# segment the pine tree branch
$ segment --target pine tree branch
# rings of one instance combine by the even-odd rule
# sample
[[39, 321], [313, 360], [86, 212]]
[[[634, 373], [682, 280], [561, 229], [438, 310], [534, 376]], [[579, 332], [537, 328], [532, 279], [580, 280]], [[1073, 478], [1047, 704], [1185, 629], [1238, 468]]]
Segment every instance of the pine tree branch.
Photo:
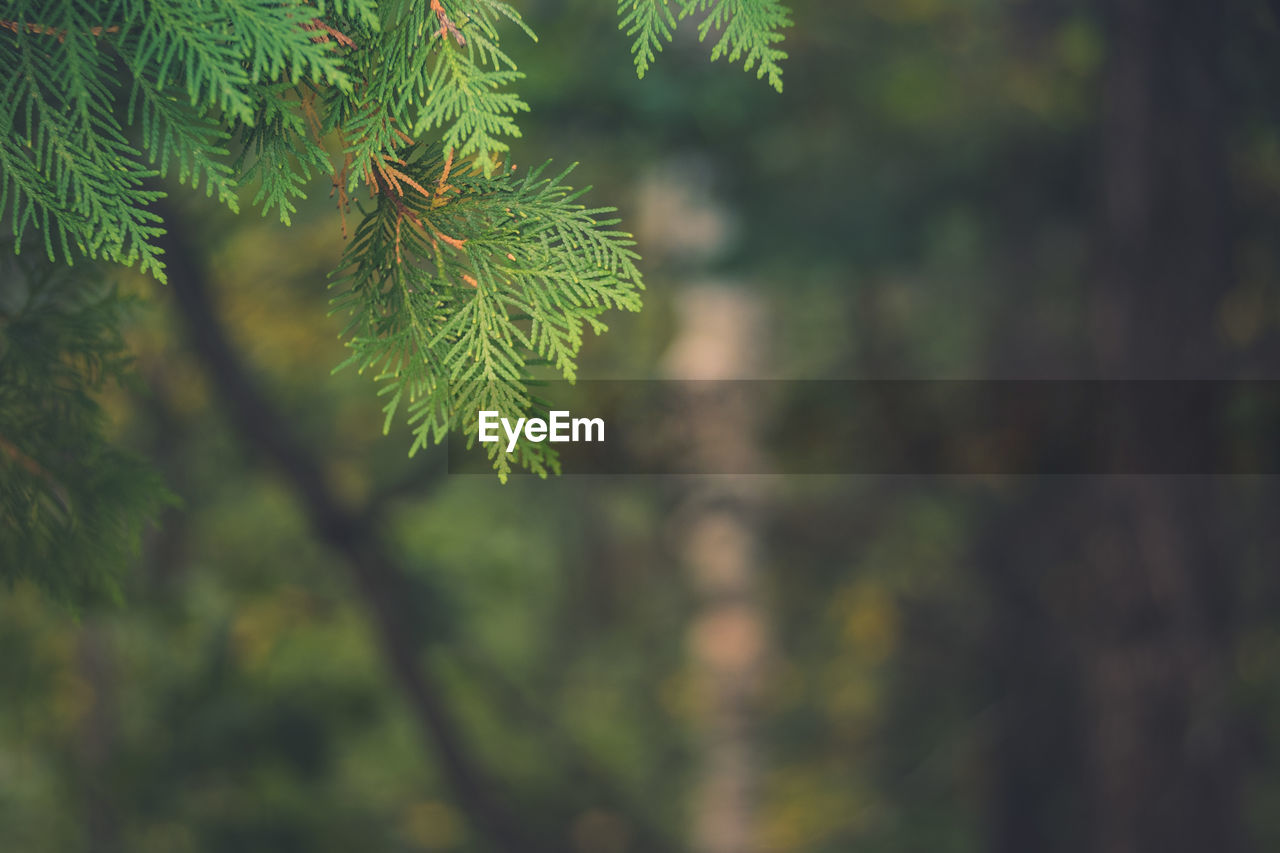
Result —
[[164, 211], [170, 230], [161, 240], [169, 260], [175, 307], [188, 333], [188, 339], [232, 425], [244, 443], [266, 459], [284, 479], [304, 509], [315, 536], [342, 558], [356, 587], [371, 612], [386, 663], [410, 702], [416, 719], [461, 807], [477, 832], [486, 835], [496, 848], [513, 853], [552, 853], [554, 847], [522, 826], [468, 750], [453, 714], [441, 696], [443, 691], [428, 675], [418, 660], [419, 644], [405, 608], [410, 599], [407, 572], [392, 558], [376, 533], [372, 518], [343, 504], [336, 495], [318, 458], [306, 449], [239, 360], [220, 325], [202, 264], [186, 239], [180, 218], [171, 210]]

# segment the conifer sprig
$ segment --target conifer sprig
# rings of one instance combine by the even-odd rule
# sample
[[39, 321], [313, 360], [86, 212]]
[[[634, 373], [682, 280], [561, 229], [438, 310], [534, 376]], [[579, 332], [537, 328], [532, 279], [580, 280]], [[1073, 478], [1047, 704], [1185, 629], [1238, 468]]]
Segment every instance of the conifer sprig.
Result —
[[239, 212], [236, 172], [227, 160], [231, 136], [206, 110], [188, 106], [178, 94], [149, 79], [144, 70], [138, 68], [131, 92], [127, 115], [130, 125], [136, 120], [142, 145], [149, 163], [157, 168], [161, 178], [166, 177], [172, 165], [176, 165], [178, 182], [196, 189], [203, 183], [208, 196], [216, 195], [217, 200], [234, 212]]
[[698, 26], [699, 41], [706, 41], [709, 35], [720, 34], [711, 51], [712, 62], [724, 55], [731, 64], [744, 59], [744, 70], [750, 71], [755, 67], [757, 79], [767, 76], [770, 87], [782, 92], [782, 70], [779, 64], [788, 55], [775, 45], [785, 39], [782, 30], [792, 25], [788, 9], [777, 0], [680, 0], [683, 5], [682, 18], [697, 13], [708, 13]]
[[[613, 229], [612, 208], [589, 209], [578, 202], [582, 193], [563, 185], [569, 169], [549, 179], [544, 166], [518, 178], [509, 171], [487, 178], [477, 168], [450, 174], [450, 160], [436, 148], [407, 151], [402, 172], [419, 188], [398, 194], [388, 186], [356, 233], [334, 285], [334, 311], [350, 316], [344, 332], [351, 355], [343, 365], [371, 372], [383, 386], [387, 429], [402, 409], [415, 430], [414, 450], [442, 440], [451, 427], [465, 426], [472, 437], [478, 411], [495, 410], [514, 417], [531, 411], [531, 364], [545, 362], [567, 379], [575, 378], [575, 359], [586, 329], [604, 331], [599, 315], [609, 309], [639, 310], [642, 286], [630, 235]], [[520, 445], [513, 458], [495, 445], [487, 447], [501, 478], [505, 479], [513, 462], [541, 474], [557, 470], [554, 454], [546, 445]]]
[[619, 28], [629, 37], [634, 37], [631, 47], [638, 77], [643, 78], [656, 59], [656, 55], [663, 50], [664, 43], [672, 42], [677, 24], [677, 19], [668, 0], [619, 0], [618, 9], [620, 20]]
[[709, 36], [717, 35], [711, 53], [712, 62], [724, 55], [732, 64], [742, 60], [746, 71], [756, 70], [757, 79], [767, 77], [769, 85], [782, 92], [782, 71], [780, 63], [788, 55], [777, 46], [784, 38], [782, 30], [792, 25], [788, 8], [777, 0], [618, 0], [619, 27], [633, 40], [631, 48], [638, 76], [643, 78], [665, 45], [672, 41], [678, 22], [695, 15], [705, 15], [698, 26], [699, 41], [707, 41]]

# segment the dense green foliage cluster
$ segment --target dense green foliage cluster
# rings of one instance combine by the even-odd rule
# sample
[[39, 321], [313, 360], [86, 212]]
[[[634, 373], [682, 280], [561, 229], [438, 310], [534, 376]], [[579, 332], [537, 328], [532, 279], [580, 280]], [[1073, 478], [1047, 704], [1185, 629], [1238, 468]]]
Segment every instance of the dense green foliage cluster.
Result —
[[[344, 192], [393, 184], [405, 145], [434, 131], [459, 160], [472, 158], [487, 177], [520, 131], [514, 117], [529, 108], [509, 86], [523, 77], [500, 43], [504, 23], [536, 39], [514, 8], [500, 0], [434, 0], [419, 2], [239, 0], [87, 3], [29, 0], [9, 4], [0, 23], [0, 72], [5, 80], [0, 118], [0, 190], [17, 238], [33, 227], [41, 232], [48, 252], [70, 262], [76, 253], [134, 265], [163, 278], [163, 265], [153, 240], [162, 225], [146, 206], [157, 197], [145, 180], [176, 167], [179, 178], [236, 208], [237, 185], [256, 178], [262, 184], [253, 201], [287, 221], [313, 172], [329, 173]], [[780, 30], [791, 22], [776, 0], [681, 0], [680, 18], [705, 11], [699, 33], [722, 32], [711, 54], [745, 58], [780, 89]], [[630, 34], [637, 34], [636, 65], [642, 74], [675, 24], [666, 0], [627, 0], [618, 9]], [[330, 131], [339, 135], [342, 168], [336, 168], [324, 140]]]
[[[523, 349], [572, 376], [581, 320], [611, 306], [637, 310], [640, 281], [625, 235], [570, 202], [569, 188], [556, 186], [516, 213], [518, 229], [500, 222], [493, 198], [533, 193], [535, 183], [510, 184], [503, 161], [526, 103], [510, 87], [523, 77], [501, 43], [504, 27], [535, 38], [514, 8], [500, 0], [434, 0], [418, 2], [240, 0], [86, 3], [29, 1], [10, 4], [0, 24], [0, 206], [10, 211], [16, 239], [38, 230], [50, 258], [106, 258], [164, 278], [163, 259], [155, 241], [164, 225], [149, 205], [161, 195], [151, 180], [169, 173], [237, 210], [239, 185], [257, 185], [253, 203], [287, 223], [314, 176], [328, 176], [344, 208], [366, 189], [378, 202], [361, 234], [393, 225], [395, 240], [358, 239], [347, 259], [360, 270], [402, 265], [401, 240], [408, 240], [416, 271], [391, 273], [401, 292], [390, 326], [411, 326], [408, 304], [424, 309], [462, 340], [522, 341]], [[711, 56], [741, 57], [779, 88], [781, 52], [773, 47], [789, 20], [775, 0], [682, 0], [680, 17], [705, 12], [699, 35], [721, 32]], [[451, 353], [434, 351], [436, 332], [414, 338], [412, 363], [428, 362], [432, 380], [409, 380], [407, 401], [438, 408], [437, 380], [463, 381], [478, 372]], [[671, 10], [662, 2], [622, 4], [623, 26], [636, 35], [637, 68], [643, 75], [661, 38], [670, 38]], [[482, 379], [517, 382], [529, 361], [514, 348], [468, 347]], [[431, 136], [455, 171], [427, 174], [418, 147]], [[502, 231], [502, 253], [520, 257], [513, 265], [481, 263]], [[361, 286], [369, 312], [388, 309], [384, 295]], [[528, 400], [518, 389], [500, 398], [507, 412]], [[473, 265], [469, 292], [451, 270]], [[371, 361], [365, 341], [356, 343], [356, 360]], [[550, 205], [548, 192], [565, 197]]]
[[[0, 18], [0, 203], [18, 247], [42, 244], [50, 263], [101, 260], [133, 266], [163, 282], [167, 273], [158, 240], [165, 226], [153, 205], [164, 195], [159, 181], [169, 175], [238, 212], [242, 187], [252, 190], [252, 204], [288, 225], [315, 178], [331, 188], [345, 216], [355, 206], [362, 215], [336, 284], [335, 309], [352, 314], [349, 363], [372, 370], [390, 396], [387, 415], [405, 409], [416, 426], [415, 450], [442, 437], [483, 406], [516, 416], [532, 405], [527, 383], [542, 364], [572, 379], [584, 329], [604, 330], [598, 315], [610, 308], [638, 310], [642, 285], [631, 240], [606, 208], [588, 209], [577, 202], [581, 192], [516, 167], [506, 160], [526, 104], [512, 88], [523, 76], [501, 44], [505, 33], [536, 38], [514, 7], [498, 0], [120, 0], [93, 4], [71, 0], [22, 0], [7, 4]], [[788, 19], [774, 1], [683, 2], [680, 17], [706, 12], [700, 33], [723, 32], [713, 51], [755, 66], [779, 87], [776, 43]], [[620, 6], [624, 26], [642, 34], [635, 47], [639, 72], [646, 70], [657, 36], [646, 23], [671, 17], [664, 1]], [[491, 457], [504, 479], [514, 461], [542, 474], [555, 469], [554, 455], [537, 447], [503, 455], [494, 445]], [[0, 437], [15, 449], [0, 464], [14, 469], [16, 456], [46, 467], [42, 446], [15, 422]], [[60, 501], [46, 495], [37, 504], [55, 512]], [[114, 348], [87, 356], [106, 362]]]
[[133, 556], [144, 521], [157, 511], [165, 493], [148, 465], [108, 442], [103, 413], [93, 397], [104, 382], [118, 378], [129, 364], [117, 325], [124, 304], [100, 282], [72, 276], [63, 270], [12, 257], [0, 269], [0, 582], [29, 577], [66, 600], [84, 601], [117, 594], [117, 577]]

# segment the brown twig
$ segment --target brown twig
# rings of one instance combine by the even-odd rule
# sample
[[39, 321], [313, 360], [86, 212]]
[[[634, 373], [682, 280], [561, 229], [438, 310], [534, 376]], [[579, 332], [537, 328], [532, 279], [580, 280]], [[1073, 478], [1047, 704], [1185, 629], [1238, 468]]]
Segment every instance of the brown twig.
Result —
[[311, 37], [312, 42], [319, 43], [327, 43], [331, 40], [344, 47], [355, 48], [356, 44], [350, 37], [318, 18], [314, 18], [310, 21], [301, 25], [304, 30], [317, 32], [317, 34]]
[[[31, 22], [21, 24], [17, 21], [4, 19], [0, 19], [0, 28], [8, 30], [16, 34], [24, 30], [30, 34], [54, 36], [60, 42], [65, 42], [67, 31], [58, 29], [42, 24]], [[94, 36], [100, 36], [106, 34], [114, 34], [120, 31], [119, 26], [113, 25], [109, 26], [96, 26], [89, 28], [88, 33]]]
[[429, 10], [436, 14], [437, 18], [441, 25], [438, 34], [444, 40], [449, 34], [454, 37], [458, 44], [464, 46], [466, 42], [465, 38], [457, 26], [451, 21], [442, 5], [441, 0], [430, 0]]

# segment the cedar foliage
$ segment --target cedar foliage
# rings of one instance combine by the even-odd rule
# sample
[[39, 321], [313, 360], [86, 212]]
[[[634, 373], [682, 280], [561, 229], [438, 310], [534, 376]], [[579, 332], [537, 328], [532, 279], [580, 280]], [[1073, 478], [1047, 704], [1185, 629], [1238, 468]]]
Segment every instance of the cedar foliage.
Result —
[[[499, 0], [14, 0], [0, 12], [0, 204], [18, 252], [41, 248], [51, 264], [100, 261], [133, 266], [163, 282], [166, 268], [156, 240], [165, 225], [150, 207], [162, 194], [154, 180], [168, 175], [237, 212], [249, 187], [252, 205], [286, 223], [317, 179], [335, 195], [345, 220], [355, 206], [362, 213], [333, 284], [335, 310], [347, 315], [348, 364], [373, 373], [386, 397], [387, 425], [402, 411], [415, 428], [411, 453], [475, 418], [478, 407], [517, 417], [535, 405], [529, 391], [533, 371], [544, 367], [572, 380], [584, 330], [603, 331], [600, 315], [608, 309], [639, 310], [642, 284], [630, 238], [606, 206], [591, 208], [547, 166], [519, 175], [507, 158], [527, 105], [513, 87], [524, 77], [502, 46], [504, 37], [537, 38], [514, 7]], [[739, 61], [780, 90], [781, 30], [791, 22], [774, 0], [623, 0], [617, 9], [642, 77], [680, 20], [700, 15], [699, 38], [715, 37], [710, 56]], [[0, 424], [0, 437], [15, 453], [0, 454], [0, 470], [9, 478], [28, 460], [52, 471], [21, 423]], [[7, 494], [0, 529], [7, 538], [27, 534], [30, 513], [54, 512], [47, 493], [26, 503]], [[552, 450], [523, 446], [510, 456], [489, 444], [495, 468], [504, 480], [513, 462], [543, 475], [557, 468]], [[68, 513], [82, 502], [67, 482], [45, 489], [65, 496]], [[96, 339], [102, 358], [116, 351], [109, 337]], [[100, 442], [101, 431], [85, 422], [82, 439]]]
[[788, 55], [776, 46], [784, 38], [782, 30], [792, 25], [788, 8], [777, 0], [618, 0], [620, 26], [633, 41], [631, 47], [638, 76], [643, 78], [665, 44], [673, 41], [678, 22], [700, 14], [704, 16], [697, 29], [699, 40], [706, 41], [710, 35], [716, 37], [711, 53], [712, 62], [724, 55], [731, 64], [744, 59], [744, 71], [755, 69], [757, 78], [767, 77], [769, 85], [782, 92], [782, 70], [779, 63]]
[[29, 258], [11, 256], [0, 265], [0, 444], [0, 582], [29, 577], [63, 600], [82, 602], [119, 596], [118, 577], [135, 551], [144, 522], [169, 500], [156, 474], [143, 461], [113, 446], [105, 437], [104, 416], [93, 396], [106, 382], [119, 379], [129, 364], [119, 326], [120, 314], [128, 305], [100, 280], [70, 275], [67, 269], [32, 262]]

